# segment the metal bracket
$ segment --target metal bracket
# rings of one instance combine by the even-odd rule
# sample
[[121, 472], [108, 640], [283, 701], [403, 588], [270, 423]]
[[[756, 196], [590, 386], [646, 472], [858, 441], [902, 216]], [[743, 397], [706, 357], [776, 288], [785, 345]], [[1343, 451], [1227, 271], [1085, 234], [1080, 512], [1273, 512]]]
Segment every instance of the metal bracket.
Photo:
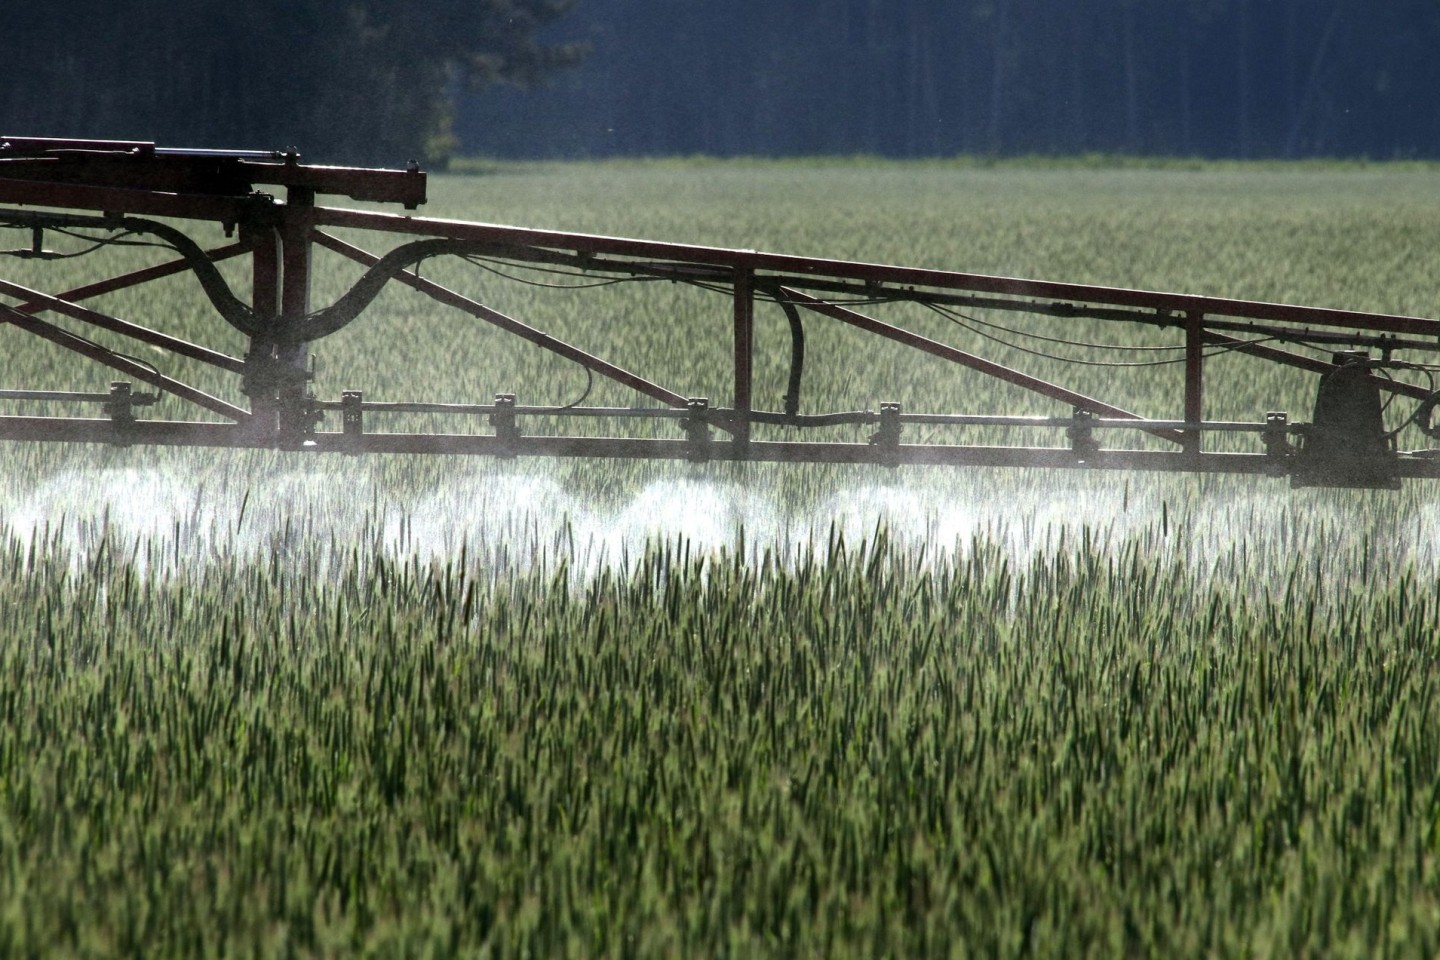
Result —
[[1074, 423], [1066, 429], [1066, 433], [1071, 445], [1071, 449], [1078, 463], [1086, 464], [1096, 459], [1100, 451], [1100, 444], [1094, 439], [1092, 427], [1088, 423], [1098, 418], [1090, 411], [1076, 407], [1073, 412]]
[[134, 408], [155, 405], [159, 400], [159, 395], [146, 393], [134, 393], [131, 383], [127, 381], [113, 381], [110, 386], [110, 400], [103, 405], [104, 410], [114, 421], [129, 423], [135, 421]]
[[363, 404], [363, 392], [356, 390], [342, 391], [340, 403], [342, 435], [355, 441], [355, 448], [344, 450], [347, 455], [357, 455], [360, 451], [360, 439], [364, 433]]
[[109, 399], [102, 406], [103, 412], [119, 427], [124, 427], [134, 423], [136, 419], [134, 409], [136, 398], [132, 391], [132, 384], [125, 381], [115, 381], [110, 384]]
[[691, 398], [686, 401], [688, 414], [683, 422], [687, 441], [690, 448], [687, 458], [692, 463], [704, 463], [710, 460], [711, 431], [708, 419], [708, 398]]
[[254, 344], [245, 358], [241, 386], [242, 392], [251, 397], [273, 398], [287, 391], [302, 390], [314, 376], [308, 367], [295, 365], [277, 358], [274, 343], [259, 342]]
[[[135, 407], [148, 406], [158, 402], [158, 396], [151, 394], [135, 394], [132, 385], [129, 381], [114, 381], [110, 384], [109, 399], [103, 403], [102, 410], [111, 420], [123, 437], [124, 432], [136, 422]], [[122, 438], [121, 445], [126, 442]]]
[[1272, 411], [1266, 413], [1265, 422], [1266, 428], [1261, 436], [1266, 455], [1273, 462], [1272, 475], [1281, 476], [1287, 472], [1287, 462], [1296, 451], [1288, 438], [1288, 416], [1286, 412]]
[[363, 411], [363, 391], [343, 391], [341, 395], [341, 411], [342, 433], [347, 436], [359, 436], [364, 434]]
[[901, 404], [897, 402], [881, 402], [879, 428], [868, 439], [869, 444], [880, 448], [883, 461], [887, 466], [897, 466], [902, 426], [900, 419], [901, 413]]
[[496, 394], [494, 400], [494, 410], [489, 416], [489, 422], [495, 429], [495, 435], [503, 450], [501, 456], [514, 457], [513, 448], [520, 436], [515, 414], [516, 400], [515, 394]]
[[279, 435], [290, 442], [303, 444], [314, 435], [324, 416], [323, 407], [313, 394], [307, 391], [300, 396], [287, 401], [283, 397], [278, 408], [279, 416]]

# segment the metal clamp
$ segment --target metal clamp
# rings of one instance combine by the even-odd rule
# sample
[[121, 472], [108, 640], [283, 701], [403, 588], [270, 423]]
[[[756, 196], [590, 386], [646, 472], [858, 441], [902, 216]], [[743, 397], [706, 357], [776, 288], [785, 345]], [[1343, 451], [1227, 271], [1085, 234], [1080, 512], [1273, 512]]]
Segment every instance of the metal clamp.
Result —
[[110, 384], [109, 399], [102, 404], [102, 410], [122, 433], [136, 422], [135, 407], [154, 405], [158, 400], [158, 396], [153, 394], [134, 393], [130, 381], [114, 381]]
[[271, 398], [288, 393], [302, 392], [313, 378], [313, 371], [307, 366], [298, 366], [275, 357], [273, 344], [262, 344], [253, 347], [245, 358], [242, 376], [242, 392], [251, 397], [262, 397]]
[[694, 463], [708, 462], [710, 458], [711, 431], [708, 418], [708, 398], [690, 398], [686, 405], [688, 413], [683, 422], [689, 449], [687, 459]]
[[1073, 412], [1074, 423], [1066, 429], [1066, 433], [1071, 445], [1072, 452], [1079, 463], [1084, 464], [1094, 461], [1100, 452], [1100, 446], [1093, 436], [1093, 428], [1088, 424], [1098, 418], [1093, 412], [1076, 407]]
[[283, 400], [277, 405], [278, 421], [278, 434], [284, 443], [308, 446], [324, 416], [323, 409], [318, 401], [312, 395], [303, 395], [287, 400]]
[[1294, 454], [1295, 449], [1288, 439], [1289, 427], [1287, 412], [1271, 411], [1265, 415], [1265, 429], [1261, 435], [1261, 439], [1272, 466], [1271, 473], [1275, 475], [1283, 475], [1287, 470], [1285, 462]]
[[359, 436], [364, 434], [363, 413], [363, 393], [359, 391], [343, 391], [341, 395], [341, 411], [342, 433], [347, 436]]
[[496, 438], [503, 450], [501, 456], [514, 457], [513, 448], [520, 436], [516, 418], [516, 397], [512, 394], [496, 394], [494, 400], [494, 410], [488, 417], [489, 423], [494, 427]]
[[880, 417], [878, 429], [867, 439], [870, 445], [881, 448], [884, 463], [889, 466], [898, 466], [899, 448], [902, 428], [901, 419], [901, 404], [897, 402], [881, 402], [880, 407]]
[[132, 384], [124, 381], [115, 381], [110, 384], [109, 399], [102, 406], [104, 413], [118, 426], [127, 426], [135, 422], [136, 418], [134, 411], [136, 398], [132, 391]]

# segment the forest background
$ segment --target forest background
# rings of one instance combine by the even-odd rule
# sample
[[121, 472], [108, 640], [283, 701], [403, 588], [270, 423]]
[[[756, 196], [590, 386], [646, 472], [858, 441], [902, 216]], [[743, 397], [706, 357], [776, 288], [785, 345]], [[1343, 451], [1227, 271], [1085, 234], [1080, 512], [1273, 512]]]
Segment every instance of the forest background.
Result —
[[1377, 159], [1440, 158], [1440, 7], [1431, 0], [817, 0], [697, 2], [678, 0], [166, 0], [62, 0], [8, 5], [0, 14], [0, 133], [154, 140], [174, 145], [301, 148], [311, 160], [395, 165], [416, 156], [437, 167], [457, 153], [515, 159], [667, 155], [871, 155], [903, 157], [1109, 154], [1244, 158], [1359, 157]]

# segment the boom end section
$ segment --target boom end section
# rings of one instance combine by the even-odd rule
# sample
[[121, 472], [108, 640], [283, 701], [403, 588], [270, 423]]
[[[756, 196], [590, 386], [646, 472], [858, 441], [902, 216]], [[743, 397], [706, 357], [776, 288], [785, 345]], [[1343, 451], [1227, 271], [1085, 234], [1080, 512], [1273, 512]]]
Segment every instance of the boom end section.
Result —
[[1385, 430], [1380, 384], [1371, 371], [1372, 365], [1365, 351], [1341, 351], [1332, 356], [1334, 368], [1322, 376], [1317, 391], [1313, 420], [1302, 435], [1302, 442], [1295, 455], [1292, 487], [1339, 487], [1377, 489], [1400, 489], [1401, 481], [1396, 468], [1397, 457], [1392, 434]]

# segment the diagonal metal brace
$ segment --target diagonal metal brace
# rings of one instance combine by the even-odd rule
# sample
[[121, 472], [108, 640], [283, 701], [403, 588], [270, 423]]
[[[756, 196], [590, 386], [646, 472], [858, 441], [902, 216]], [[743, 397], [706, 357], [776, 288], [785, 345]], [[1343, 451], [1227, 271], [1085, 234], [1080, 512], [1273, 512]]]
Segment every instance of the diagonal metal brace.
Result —
[[160, 373], [152, 368], [56, 326], [28, 315], [8, 305], [0, 305], [0, 322], [8, 322], [16, 327], [164, 391], [235, 421], [246, 421], [251, 417], [248, 412], [229, 403]]
[[[1144, 419], [1137, 414], [1037, 378], [873, 318], [786, 287], [780, 290], [786, 298], [810, 310], [958, 364], [995, 378], [1092, 412], [1125, 419]], [[1179, 444], [1185, 443], [1185, 433], [1166, 428], [1152, 428], [1145, 431], [1158, 437]]]
[[[442, 303], [460, 310], [516, 335], [541, 348], [577, 363], [590, 370], [670, 406], [683, 409], [687, 406], [687, 398], [553, 337], [441, 285], [406, 272], [392, 278]], [[367, 267], [375, 265], [381, 259], [368, 252], [317, 230], [313, 235], [316, 243]]]

